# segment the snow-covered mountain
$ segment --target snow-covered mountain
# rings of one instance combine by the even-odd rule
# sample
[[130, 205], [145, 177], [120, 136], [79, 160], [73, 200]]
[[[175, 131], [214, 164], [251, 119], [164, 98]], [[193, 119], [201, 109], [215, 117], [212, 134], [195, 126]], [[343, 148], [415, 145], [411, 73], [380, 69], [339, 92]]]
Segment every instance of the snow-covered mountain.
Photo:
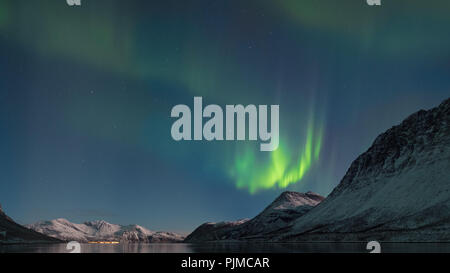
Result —
[[129, 225], [125, 226], [109, 223], [103, 220], [86, 222], [82, 224], [76, 224], [64, 219], [58, 219], [50, 221], [43, 221], [27, 226], [29, 228], [52, 237], [65, 241], [74, 241], [83, 242], [105, 240], [111, 241], [132, 242], [158, 243], [177, 242], [183, 241], [184, 237], [178, 234], [169, 232], [159, 232], [151, 231], [139, 225]]
[[35, 231], [22, 226], [13, 221], [10, 217], [6, 215], [0, 205], [0, 244], [4, 243], [8, 244], [13, 243], [41, 243], [60, 242], [57, 239], [46, 236]]
[[272, 239], [285, 241], [300, 240], [363, 240], [374, 239], [383, 241], [450, 241], [450, 99], [446, 99], [440, 106], [428, 111], [422, 110], [410, 116], [399, 125], [393, 127], [377, 137], [372, 146], [354, 161], [340, 183], [328, 197], [319, 205], [303, 216], [297, 219], [287, 231], [272, 237]]
[[285, 228], [293, 221], [307, 212], [323, 200], [325, 198], [312, 192], [305, 193], [291, 192], [288, 191], [283, 193], [262, 212], [251, 220], [246, 219], [234, 222], [206, 223], [197, 228], [194, 232], [187, 236], [185, 242], [213, 241], [218, 240], [238, 240], [261, 239], [274, 232], [279, 232]]

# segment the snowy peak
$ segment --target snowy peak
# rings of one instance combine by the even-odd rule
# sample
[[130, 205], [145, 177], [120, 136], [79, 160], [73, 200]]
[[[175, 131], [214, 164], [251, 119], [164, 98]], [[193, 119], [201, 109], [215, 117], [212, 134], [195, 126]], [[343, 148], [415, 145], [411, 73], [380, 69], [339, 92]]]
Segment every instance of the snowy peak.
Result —
[[117, 232], [118, 232], [123, 228], [119, 225], [111, 224], [105, 221], [101, 220], [96, 220], [98, 221], [94, 221], [86, 222], [83, 224], [91, 228], [95, 231], [94, 235], [97, 236], [101, 237], [107, 234], [111, 236]]
[[150, 235], [156, 232], [154, 232], [143, 227], [138, 225], [128, 225], [123, 227], [124, 230], [133, 231], [137, 231], [143, 234], [147, 234]]
[[301, 217], [325, 199], [324, 197], [312, 192], [303, 193], [288, 191], [282, 193], [279, 197], [254, 218], [244, 224], [249, 231], [244, 236], [260, 236], [264, 234], [273, 232], [284, 228], [291, 224], [291, 222]]
[[258, 239], [265, 235], [285, 228], [292, 223], [292, 221], [300, 217], [322, 201], [325, 198], [312, 192], [304, 193], [285, 191], [259, 214], [251, 220], [246, 219], [232, 222], [206, 223], [199, 227], [186, 238], [186, 242], [212, 241], [223, 240], [239, 240]]
[[300, 206], [314, 206], [321, 202], [325, 198], [321, 196], [312, 192], [302, 193], [290, 191], [285, 191], [267, 208], [274, 209], [285, 209], [294, 208]]

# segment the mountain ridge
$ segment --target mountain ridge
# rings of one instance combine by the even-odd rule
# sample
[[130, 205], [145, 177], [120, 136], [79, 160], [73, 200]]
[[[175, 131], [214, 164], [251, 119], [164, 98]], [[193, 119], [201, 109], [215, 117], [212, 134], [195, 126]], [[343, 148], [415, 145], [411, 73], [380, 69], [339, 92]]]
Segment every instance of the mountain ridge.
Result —
[[109, 223], [103, 220], [87, 221], [81, 224], [73, 223], [63, 218], [59, 218], [48, 221], [42, 221], [26, 226], [29, 228], [52, 237], [57, 238], [63, 241], [73, 241], [84, 242], [104, 240], [112, 241], [129, 242], [158, 243], [181, 242], [184, 238], [184, 236], [171, 232], [157, 231], [152, 231], [138, 225], [119, 225]]

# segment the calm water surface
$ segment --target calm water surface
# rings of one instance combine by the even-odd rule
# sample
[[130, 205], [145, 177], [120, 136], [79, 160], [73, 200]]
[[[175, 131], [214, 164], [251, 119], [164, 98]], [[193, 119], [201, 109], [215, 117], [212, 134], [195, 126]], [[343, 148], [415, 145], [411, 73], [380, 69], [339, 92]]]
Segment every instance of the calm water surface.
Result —
[[[109, 245], [87, 244], [81, 244], [81, 252], [84, 253], [218, 253], [222, 252], [233, 253], [354, 253], [369, 252], [366, 248], [366, 243], [330, 243], [325, 243], [217, 243], [195, 244], [125, 244]], [[450, 253], [450, 243], [381, 243], [381, 251], [385, 253]], [[67, 253], [71, 251], [66, 249], [66, 244], [34, 244], [32, 245], [0, 245], [0, 253]]]

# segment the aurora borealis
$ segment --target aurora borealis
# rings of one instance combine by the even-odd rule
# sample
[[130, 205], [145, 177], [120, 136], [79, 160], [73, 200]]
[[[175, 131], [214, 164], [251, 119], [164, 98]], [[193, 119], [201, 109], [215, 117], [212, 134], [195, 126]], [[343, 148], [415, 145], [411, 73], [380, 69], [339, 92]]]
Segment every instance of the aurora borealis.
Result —
[[[428, 2], [412, 0], [384, 1], [381, 7], [369, 7], [364, 0], [336, 0], [230, 1], [203, 0], [185, 1], [174, 0], [158, 1], [84, 0], [81, 7], [70, 7], [62, 0], [0, 0], [0, 202], [7, 212], [21, 223], [63, 217], [75, 222], [100, 219], [123, 224], [137, 223], [153, 229], [188, 231], [204, 221], [232, 220], [254, 216], [284, 190], [312, 191], [326, 196], [338, 184], [352, 161], [370, 146], [375, 137], [419, 109], [433, 107], [450, 95], [450, 34], [450, 4], [445, 0]], [[202, 96], [205, 104], [280, 105], [280, 146], [275, 152], [259, 152], [259, 143], [246, 141], [220, 142], [177, 142], [172, 139], [170, 111], [177, 104], [191, 104], [194, 96]]]
[[291, 184], [300, 182], [315, 161], [318, 161], [322, 144], [322, 130], [315, 130], [312, 123], [306, 128], [306, 135], [304, 145], [298, 147], [297, 151], [295, 151], [295, 145], [286, 145], [286, 143], [281, 144], [280, 147], [269, 155], [270, 159], [265, 161], [261, 160], [265, 156], [246, 148], [243, 153], [238, 153], [234, 161], [234, 165], [230, 173], [232, 177], [236, 180], [236, 184], [238, 188], [246, 188], [252, 194], [261, 189], [269, 189], [274, 188], [285, 189]]

